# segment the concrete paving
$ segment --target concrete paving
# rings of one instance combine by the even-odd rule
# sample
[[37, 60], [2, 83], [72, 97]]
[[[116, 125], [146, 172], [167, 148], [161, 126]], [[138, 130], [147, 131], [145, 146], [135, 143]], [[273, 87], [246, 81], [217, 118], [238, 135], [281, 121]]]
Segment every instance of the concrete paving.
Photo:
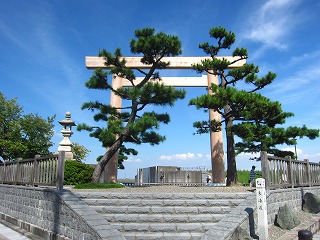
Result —
[[29, 240], [31, 239], [23, 235], [0, 223], [0, 240]]
[[320, 231], [319, 231], [313, 235], [313, 240], [320, 240]]

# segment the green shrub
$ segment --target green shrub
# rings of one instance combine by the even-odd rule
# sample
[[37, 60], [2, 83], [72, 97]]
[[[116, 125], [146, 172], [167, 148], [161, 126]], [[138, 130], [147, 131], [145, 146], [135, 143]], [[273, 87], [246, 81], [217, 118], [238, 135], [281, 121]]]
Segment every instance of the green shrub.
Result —
[[94, 169], [92, 166], [88, 165], [87, 164], [72, 160], [66, 160], [65, 163], [64, 180], [64, 184], [67, 185], [74, 185], [78, 184], [87, 183], [91, 181], [91, 179]]

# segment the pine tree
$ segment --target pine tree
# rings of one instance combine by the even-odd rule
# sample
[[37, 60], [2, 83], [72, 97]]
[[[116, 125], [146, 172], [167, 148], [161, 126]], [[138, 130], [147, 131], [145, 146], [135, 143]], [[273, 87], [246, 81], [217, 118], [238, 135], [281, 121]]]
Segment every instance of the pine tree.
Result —
[[[215, 58], [221, 49], [229, 49], [235, 41], [235, 36], [233, 32], [228, 32], [222, 27], [210, 29], [210, 36], [217, 40], [217, 46], [210, 46], [208, 42], [200, 45], [204, 52], [210, 55], [212, 59], [204, 61], [200, 64], [195, 65], [194, 68], [197, 72], [205, 72], [219, 76], [220, 80], [219, 86], [211, 85], [212, 94], [207, 94], [190, 100], [190, 105], [194, 105], [198, 108], [213, 109], [222, 115], [222, 121], [209, 121], [195, 122], [194, 125], [197, 129], [197, 133], [201, 134], [211, 131], [220, 131], [223, 123], [225, 124], [225, 128], [227, 141], [227, 185], [237, 184], [236, 153], [245, 152], [257, 152], [264, 151], [279, 156], [283, 156], [290, 153], [281, 151], [276, 146], [282, 144], [295, 145], [297, 138], [307, 137], [310, 139], [314, 139], [319, 136], [319, 129], [308, 129], [305, 125], [301, 127], [295, 127], [281, 128], [276, 126], [284, 124], [287, 118], [295, 115], [290, 112], [284, 112], [279, 102], [271, 100], [257, 93], [257, 91], [272, 83], [277, 74], [270, 72], [262, 77], [258, 78], [259, 68], [253, 64], [245, 64], [241, 67], [236, 69], [228, 70], [228, 66], [233, 63]], [[247, 49], [237, 48], [233, 52], [234, 57], [239, 56], [237, 61], [248, 58]], [[243, 81], [253, 87], [248, 90], [235, 89], [236, 84]], [[242, 141], [235, 144], [234, 135], [240, 137]]]
[[297, 138], [308, 137], [311, 141], [320, 136], [319, 135], [319, 129], [310, 129], [303, 125], [302, 127], [292, 126], [285, 128], [271, 126], [267, 123], [259, 123], [252, 121], [246, 121], [235, 125], [234, 126], [233, 130], [243, 141], [236, 143], [235, 147], [238, 153], [245, 152], [250, 152], [248, 153], [265, 151], [276, 156], [280, 157], [284, 157], [289, 156], [297, 160], [292, 151], [287, 151], [279, 150], [278, 146], [283, 144], [290, 145], [297, 145]]
[[[160, 135], [157, 131], [161, 123], [168, 124], [170, 120], [168, 113], [160, 114], [153, 111], [149, 112], [145, 111], [146, 106], [150, 105], [161, 106], [173, 106], [175, 101], [185, 97], [185, 90], [177, 90], [172, 87], [162, 85], [159, 70], [166, 68], [171, 63], [163, 61], [163, 57], [177, 56], [182, 53], [180, 40], [175, 36], [168, 35], [162, 32], [156, 33], [154, 29], [150, 28], [140, 29], [135, 31], [135, 39], [131, 40], [130, 45], [131, 53], [140, 55], [142, 64], [151, 65], [148, 70], [128, 68], [119, 48], [112, 54], [104, 49], [99, 52], [99, 56], [104, 57], [106, 66], [110, 67], [110, 71], [105, 71], [101, 69], [96, 69], [86, 85], [90, 89], [97, 89], [111, 91], [130, 104], [119, 109], [97, 101], [93, 102], [84, 103], [82, 109], [89, 109], [97, 112], [94, 116], [94, 120], [107, 122], [107, 127], [88, 126], [87, 124], [80, 124], [77, 129], [90, 131], [90, 136], [97, 138], [101, 141], [103, 147], [108, 147], [106, 153], [101, 157], [93, 174], [92, 179], [93, 182], [98, 182], [101, 174], [106, 165], [116, 152], [120, 150], [120, 159], [124, 161], [125, 155], [132, 154], [137, 154], [136, 150], [130, 148], [126, 148], [124, 144], [129, 142], [136, 144], [148, 143], [152, 145], [158, 144], [165, 140], [165, 136]], [[116, 89], [112, 87], [112, 81], [107, 77], [113, 74], [131, 81], [132, 88], [123, 87]], [[144, 79], [137, 84], [136, 77], [137, 74], [142, 75]]]
[[[222, 115], [222, 122], [212, 121], [204, 121], [194, 123], [194, 127], [198, 128], [198, 133], [205, 133], [211, 131], [220, 131], [223, 122], [225, 125], [227, 143], [227, 185], [237, 184], [237, 180], [235, 152], [234, 132], [231, 130], [237, 113], [241, 111], [236, 111], [234, 107], [253, 93], [263, 88], [272, 82], [277, 75], [269, 71], [264, 77], [258, 78], [259, 68], [253, 64], [245, 64], [238, 68], [229, 70], [229, 66], [234, 63], [248, 58], [248, 53], [246, 49], [242, 48], [236, 48], [231, 55], [239, 58], [231, 62], [224, 58], [220, 59], [216, 58], [221, 50], [230, 49], [235, 41], [235, 34], [232, 32], [228, 32], [224, 27], [216, 27], [209, 30], [210, 37], [216, 40], [216, 45], [211, 45], [207, 42], [199, 45], [200, 48], [212, 58], [205, 60], [200, 63], [193, 66], [198, 73], [204, 72], [219, 76], [219, 86], [210, 86], [213, 92], [212, 96], [207, 94], [203, 96], [190, 101], [190, 105], [196, 105], [197, 108], [212, 109], [216, 111]], [[237, 83], [242, 81], [251, 86], [251, 89], [239, 92], [234, 88]], [[221, 99], [215, 100], [219, 91]], [[221, 101], [217, 104], [210, 101]]]

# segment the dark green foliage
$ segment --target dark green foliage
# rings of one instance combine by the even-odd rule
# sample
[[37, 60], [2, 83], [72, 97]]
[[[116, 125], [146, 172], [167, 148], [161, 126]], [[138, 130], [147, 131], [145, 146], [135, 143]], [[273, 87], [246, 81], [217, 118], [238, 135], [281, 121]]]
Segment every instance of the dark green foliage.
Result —
[[[243, 90], [236, 90], [235, 88], [229, 87], [223, 88], [213, 85], [212, 88], [213, 95], [206, 94], [190, 100], [190, 105], [194, 105], [198, 108], [207, 108], [214, 109], [226, 118], [231, 117], [233, 121], [247, 121], [251, 120], [260, 124], [268, 124], [269, 127], [274, 127], [275, 125], [284, 123], [285, 118], [292, 116], [293, 113], [283, 112], [280, 103], [276, 101], [272, 101], [258, 93], [249, 93]], [[218, 131], [221, 127], [222, 122], [216, 122], [210, 123], [203, 121], [201, 125], [198, 121], [195, 125], [200, 127], [198, 133], [204, 132], [205, 127], [209, 133], [209, 131]], [[228, 104], [228, 112], [222, 111], [222, 109]], [[242, 129], [243, 135], [248, 133]]]
[[87, 183], [91, 181], [91, 177], [94, 170], [94, 167], [91, 166], [77, 161], [71, 160], [66, 160], [65, 163], [64, 180], [64, 184], [67, 185], [74, 185], [78, 184]]
[[236, 148], [238, 153], [243, 152], [256, 152], [265, 151], [276, 156], [282, 157], [289, 156], [293, 157], [293, 152], [284, 152], [277, 149], [277, 145], [285, 144], [290, 145], [297, 145], [297, 138], [307, 137], [312, 140], [319, 136], [319, 129], [309, 129], [304, 125], [301, 127], [291, 127], [285, 128], [275, 127], [276, 122], [272, 122], [272, 124], [264, 123], [259, 123], [247, 121], [233, 126], [233, 130], [243, 141], [236, 143]]
[[[138, 153], [135, 149], [131, 148], [127, 148], [122, 145], [118, 150], [119, 154], [118, 155], [118, 169], [125, 169], [125, 168], [123, 164], [125, 160], [127, 160], [129, 155], [136, 156]], [[101, 155], [97, 157], [96, 161], [99, 162], [103, 156], [104, 155]]]
[[[300, 127], [278, 128], [277, 125], [285, 123], [286, 118], [293, 116], [293, 113], [283, 111], [280, 102], [273, 101], [255, 92], [272, 83], [276, 77], [275, 73], [269, 72], [263, 77], [258, 76], [259, 68], [253, 64], [244, 64], [243, 66], [233, 69], [228, 69], [229, 65], [248, 57], [248, 53], [246, 49], [240, 48], [236, 48], [233, 52], [232, 56], [236, 58], [231, 63], [224, 59], [215, 58], [221, 49], [229, 49], [235, 41], [235, 36], [232, 32], [228, 32], [221, 27], [210, 29], [210, 37], [215, 38], [216, 45], [210, 46], [207, 42], [200, 45], [204, 52], [210, 55], [213, 59], [207, 59], [193, 66], [198, 73], [204, 72], [219, 76], [219, 81], [218, 86], [211, 85], [212, 95], [208, 94], [190, 100], [190, 105], [195, 105], [198, 109], [202, 108], [206, 111], [211, 108], [222, 115], [222, 121], [199, 121], [194, 123], [198, 134], [207, 133], [211, 131], [220, 131], [223, 123], [226, 125], [227, 149], [227, 159], [228, 163], [227, 176], [227, 185], [235, 184], [237, 182], [236, 169], [235, 152], [257, 152], [264, 151], [278, 155], [286, 154], [276, 148], [278, 144], [286, 144], [291, 145], [296, 144], [296, 138], [306, 136], [313, 139], [319, 136], [319, 130], [306, 128], [306, 126]], [[246, 91], [235, 88], [237, 83], [241, 81], [249, 85]], [[242, 142], [234, 144], [234, 134], [243, 139]]]
[[181, 47], [181, 43], [177, 36], [172, 36], [162, 33], [162, 32], [155, 34], [155, 30], [152, 28], [144, 28], [146, 29], [136, 30], [135, 33], [136, 39], [131, 40], [130, 44], [131, 48], [131, 52], [135, 54], [144, 54], [140, 62], [147, 64], [157, 64], [157, 68], [160, 69], [165, 68], [169, 63], [159, 61], [162, 57], [166, 56], [167, 57], [180, 55], [182, 52]]
[[10, 160], [18, 158], [32, 158], [36, 155], [50, 155], [49, 148], [54, 145], [50, 140], [54, 133], [53, 129], [54, 125], [53, 124], [55, 116], [44, 119], [36, 114], [23, 114], [23, 108], [17, 103], [16, 99], [7, 100], [4, 95], [0, 91], [0, 157], [6, 160]]
[[[210, 86], [210, 90], [212, 90], [213, 94], [206, 94], [197, 98], [190, 100], [190, 105], [194, 105], [199, 109], [201, 108], [205, 110], [212, 109], [221, 114], [223, 120], [219, 121], [215, 120], [211, 121], [199, 121], [193, 124], [197, 129], [197, 134], [207, 133], [211, 131], [220, 131], [223, 123], [226, 125], [227, 149], [227, 185], [237, 184], [237, 178], [235, 152], [234, 135], [232, 127], [234, 121], [238, 121], [245, 120], [250, 117], [259, 118], [261, 114], [254, 116], [249, 113], [254, 109], [258, 109], [260, 104], [266, 106], [266, 99], [257, 94], [252, 94], [256, 91], [271, 83], [276, 76], [274, 73], [269, 73], [262, 78], [258, 77], [259, 68], [253, 64], [245, 64], [235, 69], [229, 69], [230, 65], [248, 58], [248, 53], [246, 49], [242, 48], [236, 48], [232, 54], [233, 58], [232, 63], [225, 58], [220, 59], [216, 58], [221, 50], [226, 49], [230, 49], [235, 41], [235, 34], [226, 30], [220, 26], [209, 30], [210, 37], [214, 39], [214, 45], [210, 45], [208, 42], [198, 45], [206, 54], [210, 55], [211, 59], [207, 59], [198, 64], [196, 64], [192, 67], [199, 73], [204, 72], [218, 76], [219, 80], [218, 86], [214, 85]], [[236, 89], [235, 86], [240, 80], [250, 85], [249, 90], [245, 91]]]
[[[145, 111], [146, 105], [165, 106], [173, 106], [174, 102], [185, 97], [185, 90], [178, 90], [172, 87], [168, 87], [158, 82], [151, 82], [151, 80], [161, 80], [157, 71], [166, 68], [170, 63], [163, 60], [164, 57], [176, 56], [181, 54], [181, 43], [178, 37], [165, 34], [161, 32], [156, 34], [153, 28], [146, 28], [135, 31], [135, 38], [131, 40], [130, 45], [131, 53], [136, 54], [141, 57], [141, 62], [151, 68], [143, 69], [135, 69], [128, 67], [126, 61], [123, 57], [120, 49], [116, 49], [113, 54], [105, 50], [99, 51], [99, 56], [105, 58], [105, 65], [109, 68], [109, 72], [101, 69], [96, 69], [86, 85], [89, 89], [103, 90], [111, 92], [126, 102], [127, 106], [117, 107], [97, 101], [84, 103], [81, 109], [87, 109], [95, 112], [94, 119], [97, 122], [107, 122], [96, 126], [89, 126], [84, 123], [78, 125], [77, 129], [89, 131], [91, 137], [95, 137], [101, 141], [103, 147], [109, 148], [101, 158], [93, 176], [93, 181], [97, 181], [102, 170], [107, 163], [118, 150], [119, 152], [119, 162], [118, 167], [123, 168], [122, 162], [127, 158], [126, 154], [138, 154], [132, 149], [126, 149], [125, 143], [132, 143], [137, 144], [148, 143], [152, 145], [159, 144], [165, 140], [165, 136], [160, 135], [158, 132], [160, 124], [168, 124], [170, 120], [168, 113], [159, 114], [154, 112], [149, 112]], [[131, 83], [131, 87], [122, 87], [115, 89], [112, 85], [112, 75], [127, 79]], [[142, 75], [142, 81], [136, 82], [136, 74]]]
[[79, 184], [74, 186], [75, 189], [101, 189], [118, 188], [124, 188], [125, 186], [119, 183], [82, 183], [84, 184]]
[[54, 125], [55, 116], [44, 119], [36, 114], [28, 114], [20, 118], [19, 121], [21, 129], [20, 131], [21, 137], [21, 141], [26, 149], [19, 154], [23, 158], [28, 158], [32, 157], [36, 155], [50, 155], [49, 148], [54, 145], [50, 140], [54, 133], [53, 129]]

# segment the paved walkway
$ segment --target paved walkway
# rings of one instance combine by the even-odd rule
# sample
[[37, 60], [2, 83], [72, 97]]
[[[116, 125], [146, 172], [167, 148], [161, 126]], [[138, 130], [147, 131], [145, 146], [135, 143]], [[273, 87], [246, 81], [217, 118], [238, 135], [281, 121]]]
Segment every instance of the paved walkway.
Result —
[[320, 240], [320, 231], [317, 232], [317, 233], [313, 235], [313, 240]]
[[[16, 231], [15, 231], [8, 227], [0, 223], [0, 240], [29, 240], [32, 238], [27, 238], [29, 237], [23, 235]], [[320, 231], [319, 231], [313, 235], [313, 240], [320, 240]]]
[[0, 223], [0, 240], [29, 240], [31, 239], [19, 233], [4, 225]]

